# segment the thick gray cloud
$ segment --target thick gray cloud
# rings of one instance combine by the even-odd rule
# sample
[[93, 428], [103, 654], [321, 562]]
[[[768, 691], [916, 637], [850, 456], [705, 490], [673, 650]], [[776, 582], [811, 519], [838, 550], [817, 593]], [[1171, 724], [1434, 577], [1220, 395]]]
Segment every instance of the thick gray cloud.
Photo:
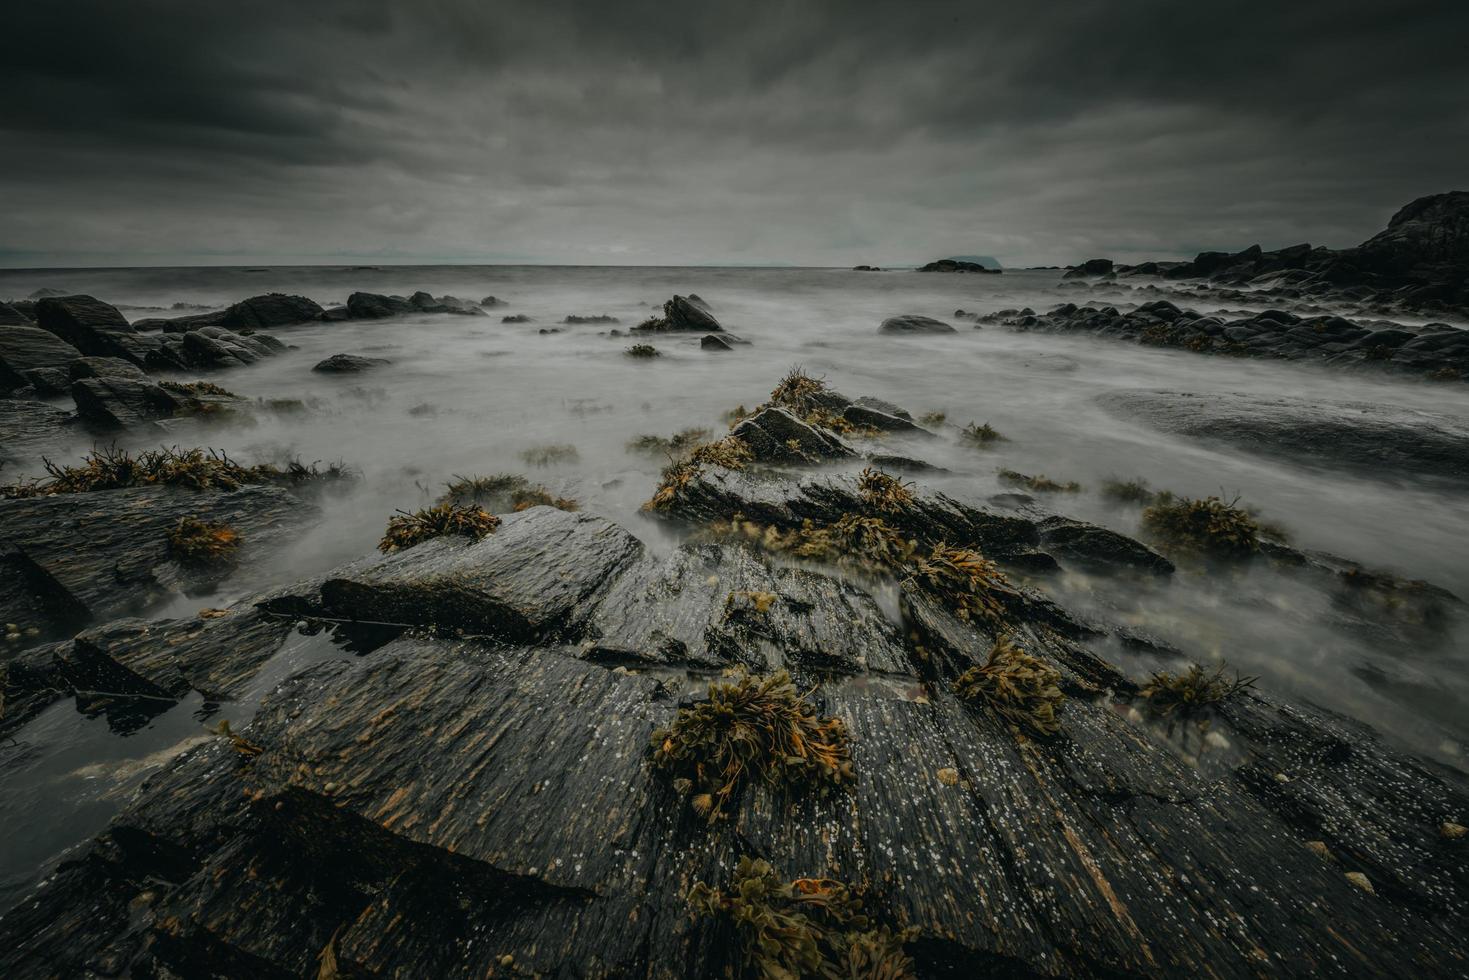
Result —
[[1469, 144], [1469, 5], [1411, 0], [1390, 4], [1343, 0], [1192, 5], [1154, 0], [1016, 4], [800, 1], [707, 4], [300, 0], [48, 0], [0, 14], [11, 42], [0, 59], [0, 264], [123, 264], [183, 261], [529, 261], [583, 263], [906, 263], [951, 253], [992, 253], [1013, 264], [1185, 254], [1203, 247], [1360, 242], [1411, 197], [1466, 185]]

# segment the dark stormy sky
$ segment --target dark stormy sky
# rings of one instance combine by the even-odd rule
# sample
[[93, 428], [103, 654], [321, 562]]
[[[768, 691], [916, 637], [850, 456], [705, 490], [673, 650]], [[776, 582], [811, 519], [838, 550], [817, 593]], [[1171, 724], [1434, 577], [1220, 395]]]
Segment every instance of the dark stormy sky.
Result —
[[5, 5], [0, 75], [0, 264], [13, 266], [201, 262], [453, 261], [662, 264], [907, 264], [949, 254], [995, 254], [1010, 265], [1192, 253], [1204, 247], [1360, 242], [1412, 197], [1469, 185], [1469, 4], [1458, 0], [1337, 0], [946, 3], [803, 0], [722, 2], [415, 0], [41, 0]]

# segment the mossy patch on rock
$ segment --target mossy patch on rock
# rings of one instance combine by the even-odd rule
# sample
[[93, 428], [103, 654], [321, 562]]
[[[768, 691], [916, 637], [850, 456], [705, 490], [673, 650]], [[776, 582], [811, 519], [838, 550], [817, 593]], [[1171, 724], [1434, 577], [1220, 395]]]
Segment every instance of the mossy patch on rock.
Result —
[[1016, 728], [1041, 736], [1055, 735], [1061, 729], [1058, 715], [1066, 698], [1059, 686], [1061, 675], [1056, 668], [1023, 650], [1008, 637], [1002, 637], [993, 645], [985, 664], [972, 667], [958, 678], [954, 686], [956, 694], [965, 701], [984, 704]]
[[680, 709], [673, 723], [652, 733], [653, 765], [673, 774], [675, 786], [698, 814], [712, 823], [727, 817], [734, 798], [741, 788], [756, 778], [774, 784], [816, 787], [824, 791], [854, 779], [845, 725], [837, 718], [819, 718], [813, 705], [799, 692], [786, 671], [765, 676], [740, 672], [730, 679], [711, 682], [705, 699]]
[[799, 977], [842, 978], [877, 978], [899, 980], [916, 976], [915, 964], [903, 948], [917, 936], [917, 929], [896, 930], [875, 921], [865, 910], [860, 892], [841, 882], [825, 878], [782, 879], [767, 861], [742, 856], [727, 892], [698, 881], [688, 893], [695, 914], [727, 920], [738, 930], [741, 946], [740, 975], [768, 980], [792, 980]]
[[400, 511], [389, 520], [385, 533], [379, 544], [379, 550], [385, 553], [401, 550], [434, 538], [448, 536], [462, 536], [478, 541], [494, 532], [500, 525], [501, 519], [476, 505], [460, 507], [445, 502], [413, 513]]

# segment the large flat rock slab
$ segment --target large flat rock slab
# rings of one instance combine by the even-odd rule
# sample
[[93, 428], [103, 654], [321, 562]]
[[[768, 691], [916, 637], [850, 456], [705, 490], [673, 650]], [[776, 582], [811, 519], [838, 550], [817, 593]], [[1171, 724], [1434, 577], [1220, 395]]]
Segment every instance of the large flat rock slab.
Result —
[[1201, 394], [1159, 390], [1117, 391], [1101, 395], [1098, 402], [1108, 411], [1165, 432], [1261, 454], [1392, 479], [1428, 476], [1463, 483], [1469, 482], [1469, 420], [1380, 403], [1307, 401], [1302, 399], [1229, 393]]
[[475, 543], [462, 538], [438, 538], [391, 555], [342, 577], [328, 579], [321, 587], [322, 604], [329, 614], [355, 620], [452, 627], [506, 637], [529, 638], [569, 632], [588, 615], [591, 600], [643, 553], [643, 545], [627, 531], [601, 518], [544, 507], [536, 507], [506, 518], [498, 531]]
[[77, 349], [50, 331], [27, 325], [0, 325], [0, 394], [7, 393], [30, 383], [24, 372], [40, 368], [63, 369], [72, 361], [81, 356]]
[[[229, 524], [242, 535], [242, 562], [255, 551], [279, 544], [317, 514], [314, 506], [277, 487], [248, 487], [229, 492], [200, 492], [174, 487], [150, 486], [134, 488], [0, 501], [0, 548], [13, 549], [29, 566], [35, 581], [29, 591], [55, 605], [59, 596], [85, 620], [108, 620], [140, 613], [201, 581], [215, 582], [218, 572], [197, 572], [180, 567], [169, 555], [167, 536], [182, 516]], [[53, 621], [21, 624], [50, 632], [76, 623]]]

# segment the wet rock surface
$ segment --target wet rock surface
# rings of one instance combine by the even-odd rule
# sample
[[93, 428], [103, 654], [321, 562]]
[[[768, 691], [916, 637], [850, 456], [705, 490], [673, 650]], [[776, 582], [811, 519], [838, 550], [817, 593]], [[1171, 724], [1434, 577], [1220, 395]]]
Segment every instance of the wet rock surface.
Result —
[[49, 331], [26, 325], [0, 325], [0, 394], [8, 393], [31, 383], [25, 373], [38, 368], [64, 368], [81, 355], [77, 349]]
[[338, 374], [347, 373], [360, 373], [391, 364], [389, 359], [342, 353], [338, 353], [317, 363], [311, 370], [320, 373]]
[[887, 318], [879, 325], [879, 333], [897, 335], [928, 334], [941, 334], [957, 332], [951, 325], [939, 320], [924, 316], [910, 314]]
[[1469, 331], [1441, 323], [1409, 327], [1382, 321], [1359, 322], [1328, 314], [1303, 316], [1282, 310], [1269, 310], [1235, 319], [1183, 309], [1168, 300], [1153, 300], [1128, 313], [1106, 306], [1063, 304], [1045, 315], [1022, 311], [1002, 311], [980, 317], [985, 322], [1005, 324], [1022, 331], [1080, 333], [1205, 354], [1311, 361], [1338, 368], [1372, 370], [1418, 376], [1448, 382], [1469, 379]]
[[1210, 442], [1222, 443], [1265, 455], [1354, 470], [1384, 479], [1410, 479], [1416, 475], [1462, 482], [1469, 481], [1469, 429], [1455, 419], [1379, 403], [1324, 402], [1282, 397], [1267, 399], [1256, 396], [1155, 391], [1125, 391], [1101, 395], [1098, 402], [1109, 411], [1171, 433]]
[[[1438, 827], [1469, 804], [1462, 791], [1340, 718], [1249, 691], [1218, 706], [1212, 726], [1230, 748], [1205, 772], [1137, 716], [1138, 686], [1083, 645], [1031, 619], [1009, 624], [1020, 643], [1059, 668], [1068, 695], [1061, 736], [1032, 739], [950, 693], [955, 676], [985, 659], [994, 631], [960, 619], [918, 580], [899, 583], [905, 628], [886, 621], [866, 589], [813, 570], [773, 566], [744, 549], [693, 544], [659, 560], [610, 523], [535, 507], [476, 545], [431, 542], [295, 590], [302, 602], [338, 603], [337, 582], [376, 582], [371, 611], [393, 592], [418, 598], [391, 606], [407, 622], [443, 621], [431, 595], [453, 587], [456, 622], [519, 634], [465, 639], [409, 634], [358, 658], [312, 665], [274, 690], [248, 728], [190, 751], [152, 780], [100, 838], [0, 921], [0, 966], [14, 976], [38, 971], [303, 975], [329, 950], [337, 968], [378, 975], [473, 976], [500, 970], [651, 976], [716, 973], [729, 963], [731, 938], [716, 921], [692, 917], [684, 898], [691, 880], [726, 882], [739, 855], [755, 852], [789, 876], [869, 881], [879, 915], [917, 932], [908, 950], [920, 975], [959, 975], [979, 969], [1046, 975], [1260, 974], [1394, 975], [1406, 958], [1422, 976], [1455, 976], [1465, 956], [1467, 870]], [[825, 797], [755, 781], [736, 798], [731, 819], [711, 825], [695, 816], [645, 757], [649, 734], [698, 693], [702, 675], [730, 663], [790, 666], [801, 674], [823, 712], [843, 720], [857, 780]], [[19, 672], [118, 671], [141, 691], [227, 690], [279, 636], [266, 617], [240, 612], [217, 623], [119, 624], [34, 653]], [[810, 513], [853, 505], [839, 481], [757, 481], [730, 473], [723, 508]], [[1039, 534], [1027, 521], [994, 517], [921, 492], [917, 512], [953, 531], [1026, 548]], [[222, 645], [242, 651], [225, 668]]]
[[[203, 492], [173, 487], [151, 486], [0, 501], [0, 547], [12, 550], [12, 567], [23, 569], [27, 586], [11, 599], [18, 606], [1, 612], [6, 622], [39, 627], [44, 635], [75, 621], [102, 620], [140, 613], [178, 595], [209, 587], [228, 569], [200, 569], [181, 564], [170, 555], [169, 532], [185, 517], [228, 524], [239, 532], [246, 548], [266, 548], [283, 541], [312, 518], [315, 508], [284, 489], [252, 486], [230, 492]], [[60, 612], [39, 622], [23, 618], [38, 609], [54, 609]]]

